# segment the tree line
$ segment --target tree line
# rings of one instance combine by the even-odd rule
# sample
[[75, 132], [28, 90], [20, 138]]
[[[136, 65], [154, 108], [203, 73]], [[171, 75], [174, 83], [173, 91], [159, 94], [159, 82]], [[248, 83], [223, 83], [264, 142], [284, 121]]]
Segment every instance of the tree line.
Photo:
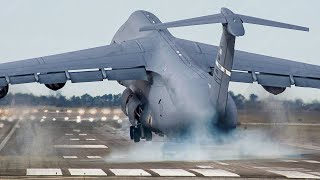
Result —
[[[45, 106], [68, 107], [119, 107], [121, 103], [121, 94], [107, 94], [100, 96], [92, 96], [88, 94], [85, 94], [81, 96], [73, 96], [69, 98], [62, 95], [52, 96], [36, 96], [32, 94], [14, 93], [16, 94], [9, 93], [7, 96], [0, 100], [0, 106], [8, 106], [12, 105], [23, 106]], [[241, 94], [234, 94], [233, 92], [229, 92], [231, 96], [234, 100], [238, 109], [248, 109], [246, 108], [256, 109], [261, 108], [266, 100], [260, 99], [256, 94], [252, 94], [247, 98]], [[305, 110], [320, 110], [320, 101], [315, 101], [308, 103], [303, 102], [303, 100], [299, 99], [292, 100], [276, 101], [281, 103], [284, 107], [292, 109]]]

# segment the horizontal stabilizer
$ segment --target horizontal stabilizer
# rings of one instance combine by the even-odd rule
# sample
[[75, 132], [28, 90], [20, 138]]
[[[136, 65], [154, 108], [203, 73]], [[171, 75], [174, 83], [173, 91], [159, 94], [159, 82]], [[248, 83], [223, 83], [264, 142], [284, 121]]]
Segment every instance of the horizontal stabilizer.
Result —
[[261, 25], [275, 27], [289, 29], [304, 31], [309, 31], [309, 28], [295, 25], [293, 25], [285, 23], [278, 22], [264, 19], [254, 17], [242, 15], [238, 15], [241, 19], [243, 23], [247, 23]]
[[243, 23], [247, 23], [274, 27], [281, 28], [296, 30], [305, 31], [309, 31], [309, 28], [285, 23], [268, 20], [254, 17], [237, 14], [235, 14], [230, 10], [226, 8], [221, 8], [221, 13], [217, 14], [199, 17], [170, 22], [166, 23], [160, 23], [152, 25], [145, 26], [139, 29], [141, 31], [160, 30], [174, 27], [178, 27], [198, 25], [209, 24], [214, 24], [219, 23], [228, 25], [228, 29], [231, 34], [235, 36], [242, 36], [244, 33], [244, 29], [242, 33], [242, 26], [239, 26]]
[[221, 14], [213, 14], [215, 15], [211, 15], [199, 17], [188, 19], [171, 22], [165, 23], [160, 23], [153, 25], [147, 26], [140, 28], [140, 31], [144, 31], [157, 30], [170, 28], [175, 27], [191, 26], [196, 25], [210, 24], [221, 23], [226, 23], [225, 17]]

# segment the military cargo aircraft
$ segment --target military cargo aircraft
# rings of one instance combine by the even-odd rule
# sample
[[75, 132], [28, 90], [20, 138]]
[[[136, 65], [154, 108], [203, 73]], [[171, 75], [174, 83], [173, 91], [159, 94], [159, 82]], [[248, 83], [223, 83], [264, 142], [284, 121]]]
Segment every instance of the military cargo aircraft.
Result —
[[[135, 11], [116, 33], [110, 45], [61, 54], [47, 56], [0, 64], [0, 97], [3, 98], [8, 92], [9, 84], [16, 84], [37, 82], [43, 84], [50, 89], [55, 91], [64, 87], [67, 81], [74, 83], [101, 81], [105, 79], [114, 80], [126, 87], [122, 95], [122, 102], [121, 107], [131, 123], [130, 132], [131, 139], [138, 143], [141, 139], [152, 140], [152, 132], [160, 135], [175, 136], [189, 132], [199, 124], [203, 124], [207, 129], [233, 130], [237, 124], [237, 110], [233, 100], [228, 93], [229, 82], [258, 83], [267, 91], [275, 95], [282, 93], [289, 87], [294, 86], [316, 88], [320, 88], [320, 66], [313, 65], [277, 58], [234, 50], [236, 37], [245, 35], [243, 24], [245, 23], [304, 31], [309, 31], [308, 28], [237, 14], [226, 8], [222, 8], [219, 14], [210, 15], [166, 23], [162, 23], [154, 14], [146, 11]], [[223, 32], [219, 46], [210, 45], [176, 38], [167, 30], [167, 28], [217, 23], [222, 24]]]

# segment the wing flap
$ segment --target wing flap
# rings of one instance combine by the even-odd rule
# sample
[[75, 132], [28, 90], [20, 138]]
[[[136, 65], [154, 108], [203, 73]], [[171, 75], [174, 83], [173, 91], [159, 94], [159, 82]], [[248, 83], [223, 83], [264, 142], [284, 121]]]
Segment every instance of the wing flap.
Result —
[[68, 74], [70, 74], [70, 78], [72, 83], [91, 82], [98, 81], [103, 81], [103, 79], [104, 79], [101, 71], [89, 71], [85, 72], [73, 72]]
[[46, 84], [64, 83], [67, 81], [66, 73], [64, 72], [57, 72], [57, 73], [41, 74], [39, 76], [39, 83]]
[[36, 75], [21, 75], [19, 76], [15, 76], [9, 77], [9, 80], [10, 84], [18, 84], [29, 83], [34, 82], [36, 81], [35, 76]]

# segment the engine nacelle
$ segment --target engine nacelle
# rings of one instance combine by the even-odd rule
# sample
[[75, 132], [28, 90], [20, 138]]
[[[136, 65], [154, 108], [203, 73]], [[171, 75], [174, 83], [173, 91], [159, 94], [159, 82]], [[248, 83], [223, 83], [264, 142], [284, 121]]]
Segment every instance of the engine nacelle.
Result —
[[5, 85], [7, 86], [0, 86], [0, 99], [4, 98], [7, 94], [9, 89], [9, 85]]
[[128, 116], [127, 104], [128, 104], [130, 98], [134, 95], [131, 89], [130, 88], [126, 88], [123, 92], [121, 98], [121, 108], [122, 110], [125, 114], [126, 115]]
[[272, 94], [277, 95], [282, 93], [287, 89], [284, 87], [280, 87], [266, 86], [262, 86], [265, 90]]
[[137, 97], [136, 95], [133, 95], [129, 100], [126, 106], [126, 109], [130, 123], [134, 126], [137, 124], [137, 121], [139, 118], [141, 111], [139, 108], [141, 108], [140, 106], [142, 105], [140, 101]]
[[46, 87], [54, 91], [56, 91], [64, 87], [66, 83], [56, 83], [54, 84], [45, 84]]

